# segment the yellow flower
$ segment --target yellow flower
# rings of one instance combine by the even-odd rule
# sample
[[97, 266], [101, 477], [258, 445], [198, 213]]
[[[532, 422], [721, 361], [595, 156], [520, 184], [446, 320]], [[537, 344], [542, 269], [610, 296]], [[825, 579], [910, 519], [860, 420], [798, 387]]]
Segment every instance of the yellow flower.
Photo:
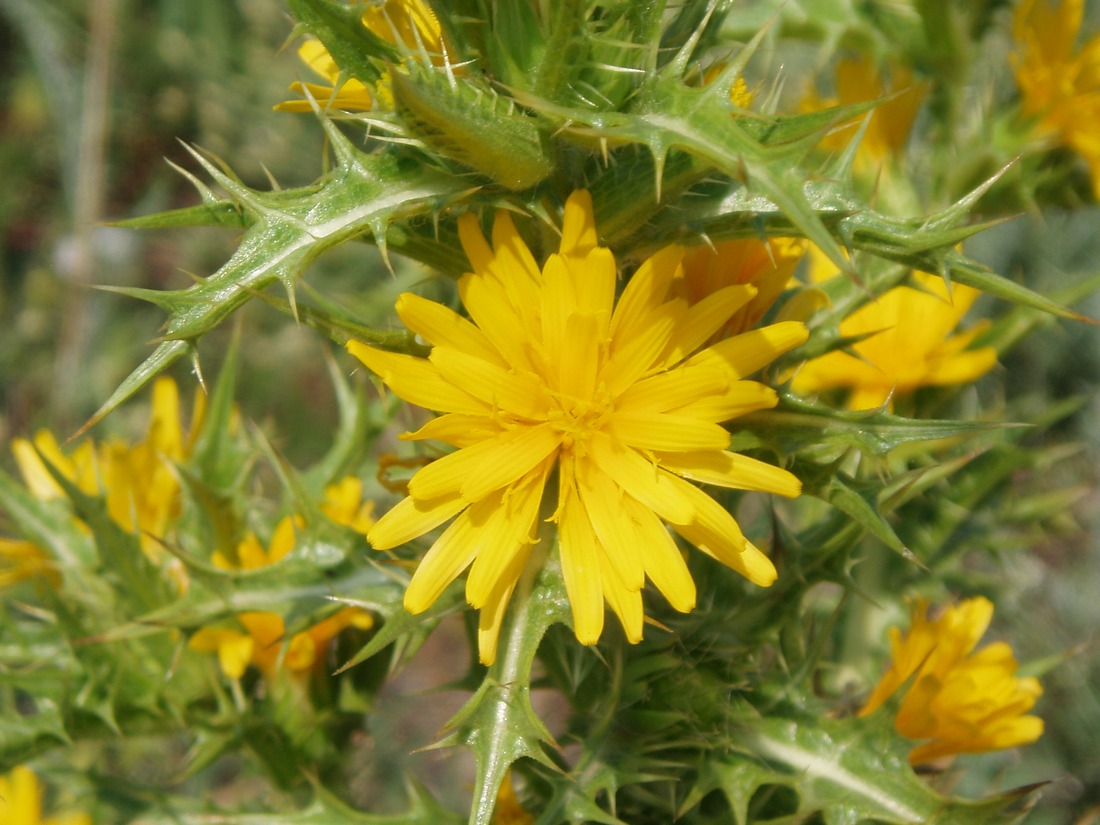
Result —
[[960, 384], [975, 380], [994, 366], [997, 354], [993, 348], [966, 349], [986, 325], [977, 324], [968, 331], [956, 334], [952, 332], [980, 292], [960, 284], [952, 284], [950, 291], [941, 277], [914, 272], [911, 277], [920, 288], [897, 286], [854, 312], [840, 323], [840, 334], [844, 337], [869, 336], [850, 346], [851, 354], [837, 350], [803, 364], [792, 379], [792, 390], [802, 394], [843, 387], [853, 389], [847, 404], [852, 409], [871, 409], [890, 401], [896, 393], [907, 393], [922, 387]]
[[713, 246], [700, 246], [688, 249], [683, 259], [683, 291], [689, 303], [694, 304], [720, 289], [737, 284], [752, 284], [757, 290], [757, 294], [728, 320], [712, 339], [716, 340], [749, 331], [758, 325], [763, 316], [784, 290], [803, 256], [804, 248], [802, 241], [790, 239], [775, 239], [764, 242], [753, 238], [720, 242]]
[[72, 813], [43, 817], [41, 809], [42, 791], [34, 772], [24, 766], [18, 766], [5, 775], [0, 775], [0, 823], [7, 825], [92, 825], [92, 819], [85, 813]]
[[774, 390], [743, 378], [804, 341], [808, 331], [798, 322], [779, 323], [696, 351], [757, 293], [753, 285], [729, 285], [692, 306], [669, 293], [686, 251], [680, 246], [667, 246], [640, 265], [615, 305], [616, 264], [611, 251], [598, 245], [590, 195], [578, 190], [566, 203], [560, 250], [539, 267], [505, 211], [496, 213], [491, 247], [471, 213], [459, 219], [460, 238], [473, 270], [458, 281], [459, 295], [472, 320], [414, 294], [400, 295], [396, 309], [404, 324], [434, 346], [428, 359], [382, 351], [354, 341], [347, 348], [404, 400], [445, 414], [405, 438], [440, 440], [458, 449], [418, 471], [409, 482], [409, 495], [371, 528], [367, 539], [378, 549], [394, 548], [454, 518], [424, 557], [406, 590], [405, 607], [414, 614], [424, 611], [467, 566], [466, 600], [480, 612], [479, 647], [482, 662], [492, 663], [505, 608], [535, 545], [544, 488], [555, 478], [557, 501], [549, 520], [556, 522], [560, 557], [578, 640], [593, 645], [602, 634], [605, 600], [619, 617], [631, 642], [640, 641], [644, 619], [640, 592], [646, 576], [680, 612], [695, 606], [695, 587], [680, 552], [662, 521], [690, 542], [759, 585], [771, 585], [777, 573], [765, 555], [745, 538], [733, 517], [692, 482], [797, 496], [801, 483], [785, 470], [727, 451], [730, 435], [718, 422], [776, 405]]
[[[154, 385], [150, 421], [145, 440], [132, 445], [116, 438], [97, 446], [90, 440], [82, 442], [70, 456], [65, 455], [52, 434], [44, 429], [34, 436], [34, 445], [24, 439], [13, 439], [12, 449], [24, 480], [31, 494], [43, 501], [64, 496], [63, 491], [40, 457], [39, 452], [67, 479], [88, 495], [104, 495], [111, 518], [125, 530], [138, 535], [143, 550], [150, 559], [158, 562], [162, 556], [161, 541], [167, 536], [172, 522], [179, 514], [181, 488], [173, 465], [187, 458], [191, 447], [190, 438], [185, 438], [180, 421], [178, 388], [170, 378], [159, 378]], [[196, 433], [202, 410], [201, 400], [196, 406], [191, 435]]]
[[909, 759], [916, 766], [947, 756], [1008, 748], [1036, 741], [1044, 730], [1041, 718], [1023, 715], [1032, 708], [1043, 690], [1036, 679], [1016, 677], [1018, 664], [1008, 644], [998, 642], [972, 652], [989, 625], [993, 612], [993, 604], [980, 596], [946, 609], [938, 619], [927, 618], [927, 601], [919, 598], [911, 607], [911, 628], [904, 637], [896, 627], [890, 630], [893, 663], [858, 714], [864, 717], [877, 709], [912, 677], [913, 681], [901, 703], [895, 726], [907, 739], [930, 740], [911, 751]]
[[[243, 629], [220, 627], [201, 628], [189, 639], [189, 647], [199, 652], [216, 652], [223, 674], [234, 679], [241, 679], [250, 663], [269, 679], [274, 676], [280, 664], [293, 675], [308, 674], [330, 642], [345, 629], [352, 626], [365, 630], [373, 626], [373, 619], [368, 612], [360, 608], [347, 607], [287, 640], [284, 619], [276, 613], [256, 611], [241, 613], [235, 618]], [[212, 557], [213, 564], [224, 569], [255, 570], [278, 562], [293, 549], [295, 542], [295, 528], [302, 528], [302, 520], [296, 516], [286, 516], [277, 524], [267, 550], [251, 532], [238, 544], [235, 563], [216, 551]], [[356, 493], [353, 515], [359, 522], [348, 524], [357, 530], [363, 516]], [[342, 503], [347, 506], [350, 486], [341, 482]], [[280, 650], [285, 640], [286, 651]]]
[[45, 552], [31, 542], [0, 537], [0, 590], [26, 579], [41, 576], [54, 586], [58, 585], [60, 580], [53, 561]]
[[1100, 73], [1100, 36], [1092, 38], [1079, 49], [1075, 48], [1082, 21], [1084, 0], [1061, 0], [1057, 5], [1047, 0], [1023, 0], [1016, 8], [1013, 31], [1018, 51], [1013, 57], [1013, 65], [1022, 98], [1022, 108], [1025, 115], [1036, 119], [1039, 133], [1045, 137], [1053, 137], [1082, 157], [1088, 165], [1096, 197], [1100, 198]]
[[[889, 81], [885, 80], [879, 67], [867, 54], [855, 59], [842, 59], [837, 62], [835, 73], [836, 97], [822, 98], [812, 91], [803, 100], [802, 111], [815, 111], [835, 106], [844, 106], [884, 98], [874, 109], [858, 149], [855, 161], [857, 171], [873, 175], [897, 160], [904, 151], [912, 126], [924, 97], [924, 86], [915, 82], [911, 72], [903, 66], [891, 66], [889, 72]], [[862, 114], [849, 128], [838, 129], [822, 140], [820, 145], [827, 149], [840, 151], [853, 139], [855, 126], [864, 119]]]
[[376, 520], [373, 518], [374, 502], [370, 500], [363, 500], [363, 484], [359, 478], [348, 476], [325, 488], [321, 509], [332, 521], [351, 528], [365, 535]]
[[492, 819], [493, 825], [533, 825], [535, 818], [521, 804], [515, 792], [510, 770], [505, 773], [504, 778], [497, 792]]
[[[383, 40], [407, 50], [425, 53], [434, 64], [441, 65], [445, 51], [441, 27], [430, 7], [421, 0], [386, 0], [382, 3], [368, 5], [361, 18], [362, 25]], [[299, 56], [315, 73], [327, 80], [328, 85], [296, 82], [290, 86], [291, 90], [305, 96], [306, 92], [322, 106], [347, 111], [368, 111], [374, 107], [377, 98], [387, 107], [392, 107], [392, 98], [385, 75], [372, 91], [359, 80], [352, 78], [341, 79], [341, 69], [320, 41], [310, 38], [299, 49]], [[275, 108], [289, 111], [306, 112], [313, 110], [309, 99], [282, 102]]]

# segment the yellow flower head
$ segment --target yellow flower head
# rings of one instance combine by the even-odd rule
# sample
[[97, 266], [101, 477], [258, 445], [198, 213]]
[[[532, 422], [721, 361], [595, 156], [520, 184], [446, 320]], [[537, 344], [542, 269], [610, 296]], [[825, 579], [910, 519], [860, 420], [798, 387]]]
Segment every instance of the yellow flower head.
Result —
[[[890, 66], [889, 81], [885, 79], [879, 66], [866, 54], [858, 58], [838, 60], [835, 71], [836, 97], [822, 98], [812, 91], [802, 100], [803, 111], [815, 111], [835, 106], [845, 106], [885, 98], [874, 109], [858, 149], [855, 162], [857, 170], [866, 173], [875, 173], [901, 156], [924, 96], [923, 86], [915, 82], [910, 70], [901, 66]], [[840, 151], [853, 139], [855, 125], [862, 121], [862, 114], [851, 128], [835, 131], [820, 142], [823, 148]]]
[[42, 790], [33, 771], [24, 766], [18, 766], [5, 775], [0, 775], [0, 823], [7, 825], [92, 825], [92, 820], [86, 813], [71, 813], [47, 817], [43, 817], [41, 809], [42, 799]]
[[897, 730], [909, 739], [931, 740], [915, 748], [908, 757], [914, 766], [947, 756], [1008, 748], [1036, 741], [1043, 732], [1042, 719], [1026, 715], [1043, 691], [1037, 679], [1016, 677], [1018, 665], [1008, 644], [995, 643], [973, 652], [992, 619], [993, 604], [981, 596], [947, 608], [938, 619], [927, 618], [928, 601], [919, 598], [911, 607], [911, 627], [904, 637], [897, 628], [890, 628], [893, 663], [858, 714], [863, 717], [873, 712], [910, 679], [914, 680], [902, 701], [896, 721]]
[[[180, 421], [178, 388], [170, 378], [160, 378], [154, 383], [151, 416], [145, 440], [132, 445], [116, 438], [96, 446], [91, 440], [82, 442], [68, 457], [50, 432], [43, 430], [35, 434], [34, 445], [24, 439], [13, 439], [12, 449], [28, 490], [42, 501], [64, 496], [63, 491], [42, 460], [40, 453], [67, 479], [88, 495], [104, 495], [111, 518], [126, 531], [138, 534], [143, 551], [155, 562], [163, 556], [160, 541], [168, 534], [171, 522], [179, 515], [180, 485], [173, 465], [185, 459], [190, 451], [190, 439], [185, 438]], [[196, 431], [203, 410], [201, 403], [196, 406], [192, 434]]]
[[[204, 627], [191, 636], [189, 647], [200, 652], [216, 652], [223, 674], [234, 679], [242, 678], [250, 663], [268, 678], [273, 678], [280, 664], [293, 675], [305, 675], [318, 662], [325, 648], [343, 630], [352, 626], [365, 630], [373, 626], [373, 617], [361, 608], [348, 607], [286, 640], [285, 620], [277, 613], [256, 611], [239, 614], [236, 619], [242, 629], [230, 627]], [[248, 571], [274, 564], [286, 556], [295, 546], [295, 530], [303, 527], [302, 518], [295, 516], [286, 516], [277, 524], [267, 550], [251, 532], [238, 544], [235, 563], [218, 551], [211, 556], [213, 564], [224, 569]], [[341, 483], [344, 506], [348, 503], [349, 487]], [[355, 518], [362, 518], [356, 493]], [[281, 650], [286, 641], [286, 651]]]
[[[369, 5], [360, 19], [364, 27], [387, 42], [413, 52], [424, 52], [434, 64], [441, 66], [445, 52], [441, 27], [430, 7], [422, 0], [386, 0], [382, 3]], [[291, 90], [305, 96], [306, 92], [322, 106], [345, 111], [370, 111], [378, 98], [387, 107], [392, 107], [393, 100], [385, 76], [372, 91], [360, 81], [353, 78], [341, 78], [341, 69], [320, 41], [309, 38], [299, 49], [299, 57], [316, 73], [327, 81], [328, 85], [296, 82], [290, 86]], [[276, 108], [289, 111], [308, 112], [313, 108], [308, 99], [281, 102]]]
[[406, 590], [405, 607], [414, 614], [425, 610], [467, 567], [466, 600], [480, 611], [479, 645], [482, 662], [492, 663], [504, 610], [534, 547], [544, 490], [556, 473], [556, 505], [552, 512], [576, 636], [583, 644], [595, 644], [603, 629], [605, 600], [619, 617], [631, 642], [641, 640], [643, 621], [641, 591], [646, 576], [680, 612], [695, 606], [695, 587], [680, 552], [662, 521], [697, 547], [761, 586], [771, 584], [777, 573], [765, 555], [746, 540], [733, 517], [692, 482], [797, 496], [800, 482], [785, 470], [727, 451], [730, 435], [718, 422], [776, 405], [774, 390], [743, 378], [807, 339], [804, 324], [779, 323], [697, 350], [758, 292], [752, 285], [725, 286], [693, 305], [669, 292], [682, 271], [683, 247], [667, 246], [640, 265], [616, 303], [616, 264], [611, 251], [599, 245], [589, 193], [578, 190], [566, 202], [560, 248], [540, 268], [504, 210], [496, 213], [491, 246], [469, 212], [458, 221], [461, 240], [473, 270], [457, 284], [469, 320], [441, 305], [408, 293], [399, 297], [396, 308], [405, 325], [434, 346], [428, 359], [382, 351], [354, 341], [347, 348], [404, 400], [445, 414], [405, 438], [440, 440], [458, 449], [418, 471], [409, 482], [409, 495], [371, 528], [367, 539], [378, 549], [394, 548], [454, 518], [424, 557]]
[[789, 239], [777, 239], [766, 241], [754, 239], [721, 241], [713, 246], [700, 246], [689, 249], [683, 258], [683, 292], [689, 303], [694, 304], [720, 289], [738, 284], [752, 284], [757, 290], [757, 294], [730, 318], [713, 340], [746, 332], [757, 326], [764, 315], [784, 290], [803, 256], [804, 248], [801, 241]]
[[851, 353], [837, 350], [803, 364], [792, 380], [792, 390], [805, 394], [833, 388], [851, 388], [848, 406], [852, 409], [870, 409], [884, 404], [897, 393], [909, 393], [921, 387], [961, 384], [975, 380], [994, 366], [997, 354], [991, 346], [970, 350], [968, 346], [985, 327], [979, 323], [966, 332], [951, 334], [980, 293], [962, 284], [952, 284], [950, 291], [941, 277], [914, 272], [912, 278], [921, 289], [905, 286], [895, 287], [857, 310], [840, 323], [840, 334], [845, 337], [869, 336], [850, 346]]
[[1023, 0], [1016, 8], [1013, 31], [1018, 50], [1013, 57], [1013, 65], [1021, 94], [1023, 114], [1036, 119], [1040, 134], [1054, 137], [1081, 156], [1089, 167], [1095, 194], [1100, 199], [1100, 117], [1100, 36], [1094, 37], [1079, 49], [1075, 48], [1083, 17], [1084, 0]]
[[40, 576], [45, 578], [50, 584], [56, 587], [60, 581], [54, 562], [45, 552], [31, 542], [0, 537], [0, 591], [23, 580]]
[[373, 515], [374, 501], [363, 499], [363, 485], [360, 479], [352, 476], [348, 476], [326, 487], [321, 508], [325, 515], [336, 523], [349, 527], [358, 532], [366, 534], [375, 521]]

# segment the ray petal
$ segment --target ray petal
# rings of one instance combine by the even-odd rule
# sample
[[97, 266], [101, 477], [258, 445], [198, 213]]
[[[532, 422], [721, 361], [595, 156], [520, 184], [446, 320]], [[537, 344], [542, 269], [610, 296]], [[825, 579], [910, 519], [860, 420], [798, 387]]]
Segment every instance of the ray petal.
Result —
[[532, 427], [520, 427], [502, 432], [498, 437], [472, 445], [445, 456], [417, 472], [409, 482], [410, 494], [421, 499], [430, 499], [458, 492], [466, 502], [475, 502], [490, 493], [514, 482], [532, 469], [557, 448], [562, 436], [547, 423]]
[[[529, 554], [533, 532], [547, 477], [553, 462], [545, 462], [543, 466], [535, 469], [524, 479], [506, 490], [501, 497], [495, 492], [484, 501], [496, 503], [493, 510], [484, 514], [486, 522], [478, 538], [480, 548], [467, 581], [466, 593], [468, 602], [477, 609], [486, 605], [496, 586], [496, 582], [510, 569], [516, 556]], [[480, 504], [472, 506], [471, 519], [483, 517], [482, 508]]]
[[808, 337], [808, 331], [805, 325], [796, 321], [785, 321], [722, 340], [713, 346], [701, 351], [687, 360], [685, 365], [718, 364], [723, 366], [737, 378], [744, 378], [766, 365], [782, 354], [805, 342]]
[[620, 487], [590, 461], [581, 460], [575, 463], [575, 478], [580, 499], [604, 552], [623, 587], [632, 591], [639, 591], [644, 584], [645, 570], [639, 550], [639, 539], [634, 522], [624, 507], [625, 497]]
[[391, 549], [407, 542], [433, 529], [463, 510], [468, 504], [456, 494], [428, 500], [418, 500], [411, 497], [405, 498], [378, 520], [368, 531], [368, 540], [374, 548], [380, 550]]
[[485, 402], [492, 410], [499, 410], [526, 419], [545, 419], [549, 401], [544, 388], [544, 383], [535, 374], [522, 370], [505, 368], [497, 361], [488, 361], [464, 351], [445, 346], [438, 346], [433, 349], [429, 358], [437, 367], [444, 380], [462, 388], [471, 395]]
[[638, 644], [643, 639], [644, 611], [641, 590], [632, 590], [621, 581], [607, 556], [601, 554], [599, 557], [601, 570], [601, 578], [603, 586], [603, 596], [620, 621], [627, 639], [632, 644]]
[[712, 293], [690, 307], [677, 328], [660, 362], [666, 368], [675, 365], [693, 353], [713, 335], [740, 309], [748, 303], [757, 293], [756, 287], [747, 284], [726, 287]]
[[388, 387], [405, 401], [436, 411], [472, 414], [489, 413], [490, 407], [442, 378], [437, 367], [426, 359], [379, 350], [353, 340], [347, 343], [348, 351], [379, 376]]
[[445, 346], [460, 350], [488, 361], [503, 365], [504, 361], [486, 335], [475, 325], [446, 306], [411, 293], [404, 293], [398, 297], [395, 308], [398, 315], [408, 328], [434, 346]]
[[632, 411], [665, 412], [711, 396], [722, 394], [730, 385], [730, 380], [724, 371], [715, 367], [700, 366], [696, 367], [680, 367], [637, 381], [616, 398], [615, 407], [617, 411]]
[[636, 451], [602, 433], [594, 433], [588, 442], [592, 460], [626, 492], [667, 521], [681, 523], [690, 522], [694, 516], [694, 504], [691, 496], [683, 492], [684, 483], [675, 486], [670, 479], [675, 478], [650, 461], [644, 458]]
[[692, 610], [696, 603], [696, 590], [694, 582], [680, 551], [668, 530], [652, 512], [628, 497], [624, 505], [637, 524], [638, 542], [646, 574], [675, 610], [685, 612]]
[[769, 492], [789, 497], [797, 497], [801, 492], [801, 483], [797, 477], [783, 469], [744, 455], [727, 451], [701, 451], [692, 452], [660, 453], [657, 458], [665, 468], [687, 479], [726, 488]]
[[429, 440], [437, 440], [461, 448], [468, 447], [476, 443], [496, 437], [503, 432], [501, 425], [490, 416], [476, 416], [451, 413], [430, 420], [414, 432], [402, 434], [399, 438], [410, 441]]
[[599, 557], [600, 551], [596, 537], [575, 493], [570, 485], [565, 491], [559, 511], [559, 548], [564, 580], [572, 611], [575, 635], [582, 644], [595, 644], [601, 635], [604, 622], [604, 607], [603, 588]]
[[645, 335], [647, 318], [651, 312], [664, 303], [672, 280], [679, 268], [685, 252], [684, 248], [678, 245], [670, 245], [663, 248], [642, 263], [630, 279], [617, 304], [611, 323], [611, 337], [617, 340], [631, 340]]
[[607, 428], [608, 433], [625, 444], [640, 450], [679, 451], [722, 450], [729, 446], [730, 434], [718, 424], [694, 417], [663, 413], [639, 412], [615, 412], [609, 417]]
[[702, 398], [670, 411], [674, 414], [714, 422], [723, 422], [754, 411], [774, 408], [778, 402], [778, 396], [772, 388], [754, 381], [734, 381], [724, 394]]

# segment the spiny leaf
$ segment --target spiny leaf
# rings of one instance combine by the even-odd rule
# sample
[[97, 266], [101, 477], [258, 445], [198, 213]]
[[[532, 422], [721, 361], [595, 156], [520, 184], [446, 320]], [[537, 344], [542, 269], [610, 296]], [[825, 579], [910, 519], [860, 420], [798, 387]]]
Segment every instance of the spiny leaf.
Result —
[[896, 534], [879, 510], [874, 489], [858, 491], [856, 481], [839, 473], [834, 476], [820, 489], [806, 489], [807, 493], [822, 498], [849, 516], [870, 533], [908, 560], [916, 561], [915, 557]]
[[96, 558], [96, 547], [85, 533], [80, 530], [75, 519], [61, 501], [42, 502], [35, 498], [12, 477], [0, 468], [0, 509], [7, 514], [24, 538], [46, 551], [64, 566], [77, 567], [94, 565]]
[[248, 218], [239, 206], [230, 201], [221, 200], [213, 203], [203, 203], [195, 206], [182, 208], [149, 215], [109, 222], [109, 225], [129, 229], [160, 229], [199, 226], [218, 226], [234, 228], [245, 228], [248, 224]]
[[792, 719], [775, 716], [748, 719], [738, 724], [734, 739], [736, 751], [706, 760], [699, 779], [682, 806], [687, 811], [712, 790], [719, 789], [728, 797], [739, 825], [747, 824], [749, 803], [756, 790], [765, 785], [785, 785], [797, 793], [797, 812], [805, 816], [819, 811], [826, 825], [853, 825], [866, 819], [894, 825], [1008, 825], [1019, 818], [1019, 811], [1012, 809], [1034, 793], [1034, 788], [1024, 788], [987, 799], [974, 801], [942, 797], [908, 767], [906, 754], [911, 745], [892, 730], [892, 721], [885, 713], [864, 719], [831, 720], [822, 716]]
[[381, 78], [382, 72], [378, 64], [370, 59], [383, 60], [397, 60], [399, 55], [394, 47], [361, 24], [362, 12], [358, 6], [332, 2], [328, 0], [289, 0], [290, 9], [296, 20], [300, 21], [308, 31], [322, 42], [341, 70], [368, 86], [372, 85]]
[[994, 422], [909, 419], [878, 410], [843, 412], [800, 399], [787, 393], [781, 393], [781, 405], [765, 414], [751, 414], [737, 419], [731, 450], [767, 444], [782, 455], [790, 455], [811, 447], [827, 445], [852, 447], [881, 456], [902, 444], [954, 437], [1016, 425]]
[[142, 815], [142, 821], [155, 825], [459, 825], [461, 818], [439, 806], [424, 789], [409, 783], [410, 806], [407, 811], [396, 814], [370, 814], [354, 810], [319, 785], [315, 784], [313, 802], [299, 811], [255, 814], [186, 813], [171, 809], [160, 815]]
[[460, 182], [417, 163], [404, 163], [387, 153], [364, 154], [353, 146], [331, 123], [323, 121], [337, 161], [336, 167], [317, 186], [267, 193], [250, 190], [197, 152], [194, 156], [252, 220], [236, 252], [224, 266], [208, 278], [188, 289], [163, 293], [155, 302], [169, 311], [165, 340], [122, 384], [83, 427], [81, 433], [126, 400], [187, 351], [193, 342], [262, 290], [279, 280], [293, 303], [296, 278], [305, 267], [327, 249], [370, 232], [384, 251], [387, 228], [394, 221], [429, 212], [439, 203], [463, 189]]

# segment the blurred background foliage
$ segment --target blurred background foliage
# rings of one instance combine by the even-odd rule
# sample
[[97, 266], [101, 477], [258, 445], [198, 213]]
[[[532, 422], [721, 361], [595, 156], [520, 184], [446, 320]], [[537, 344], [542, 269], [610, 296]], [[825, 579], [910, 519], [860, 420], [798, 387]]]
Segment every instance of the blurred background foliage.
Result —
[[[61, 437], [77, 429], [146, 353], [163, 317], [155, 307], [88, 288], [89, 283], [164, 288], [186, 286], [190, 273], [209, 274], [228, 257], [235, 240], [230, 230], [136, 232], [112, 228], [105, 222], [196, 203], [194, 188], [165, 159], [194, 172], [197, 166], [178, 141], [190, 143], [225, 160], [246, 184], [297, 186], [313, 181], [322, 170], [322, 132], [311, 117], [271, 110], [304, 71], [287, 39], [292, 25], [278, 0], [0, 0], [0, 443], [48, 424]], [[1018, 502], [1048, 509], [1025, 541], [992, 542], [985, 553], [967, 553], [967, 575], [995, 577], [1012, 597], [998, 605], [996, 637], [1010, 639], [1022, 661], [1049, 668], [1038, 710], [1048, 725], [1041, 742], [1018, 753], [967, 758], [968, 782], [983, 790], [1051, 779], [1031, 823], [1094, 823], [1100, 816], [1100, 694], [1100, 616], [1095, 595], [1100, 589], [1100, 496], [1097, 458], [1100, 454], [1100, 350], [1095, 329], [1043, 317], [1030, 337], [1001, 360], [1003, 367], [980, 383], [980, 399], [1024, 420], [1051, 419], [1028, 440], [1032, 459], [1006, 469], [1010, 484], [992, 510], [1007, 523], [1024, 517]], [[277, 436], [279, 449], [301, 466], [317, 459], [329, 442], [337, 414], [320, 338], [256, 301], [241, 314], [243, 365], [237, 387], [243, 413]], [[1032, 209], [967, 243], [968, 255], [1044, 294], [1056, 296], [1100, 271], [1100, 209], [1075, 202], [1073, 211]], [[804, 67], [820, 76], [845, 44], [878, 53], [897, 42], [907, 3], [796, 0], [786, 7], [789, 22], [805, 11], [805, 30], [792, 25], [763, 47], [749, 71], [790, 78], [782, 93], [796, 100]], [[384, 327], [395, 295], [427, 274], [398, 260], [390, 274], [371, 246], [340, 249], [317, 263], [308, 278]], [[398, 741], [410, 749], [431, 741], [432, 729], [416, 737], [390, 729], [362, 750], [395, 774], [368, 779], [360, 794], [397, 779]], [[238, 765], [222, 765], [206, 779], [224, 795], [249, 794], [248, 778]], [[143, 403], [131, 403], [97, 427], [100, 434], [136, 430], [145, 416]], [[1005, 42], [986, 39], [976, 61], [1006, 82]], [[229, 329], [210, 334], [200, 348], [204, 373], [216, 374]], [[748, 3], [738, 25], [751, 32], [775, 9], [775, 2]], [[408, 685], [440, 686], [450, 674], [411, 674]], [[1075, 308], [1100, 318], [1100, 300], [1094, 295]], [[847, 27], [853, 5], [865, 6], [862, 27]], [[987, 0], [1007, 21], [1011, 4]], [[139, 743], [120, 762], [143, 761]], [[182, 367], [176, 373], [185, 389], [194, 383]], [[1087, 196], [1087, 181], [1068, 188]], [[464, 794], [460, 780], [448, 792]], [[1021, 309], [1020, 324], [1033, 323]]]

